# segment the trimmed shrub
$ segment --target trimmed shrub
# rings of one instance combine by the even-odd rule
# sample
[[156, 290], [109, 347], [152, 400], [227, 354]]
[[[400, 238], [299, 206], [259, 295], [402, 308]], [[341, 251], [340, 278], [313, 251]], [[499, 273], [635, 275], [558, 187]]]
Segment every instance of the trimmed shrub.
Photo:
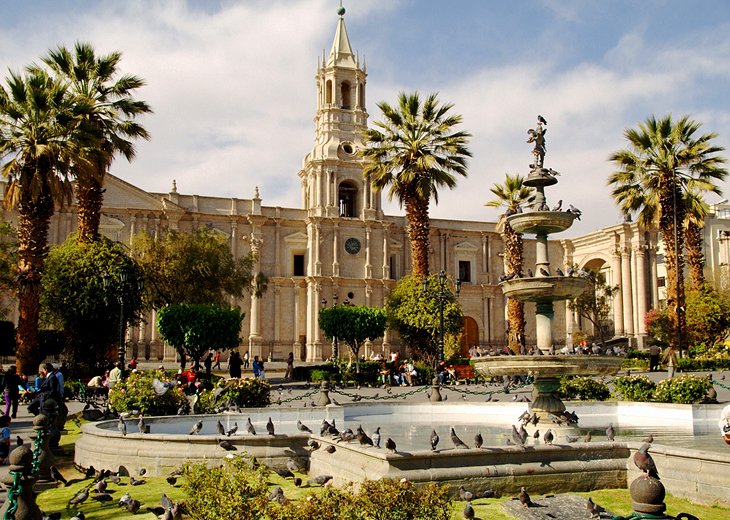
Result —
[[666, 379], [658, 383], [654, 392], [654, 399], [659, 402], [687, 404], [696, 403], [702, 401], [706, 396], [712, 385], [708, 378], [687, 374], [680, 376]]
[[557, 391], [561, 397], [568, 400], [579, 400], [604, 401], [608, 399], [611, 394], [607, 384], [588, 377], [574, 377], [566, 376], [561, 379], [560, 387]]
[[704, 358], [682, 358], [677, 360], [676, 367], [677, 370], [682, 372], [701, 371], [726, 370], [730, 370], [730, 357], [722, 357]]
[[[337, 370], [333, 364], [327, 363], [329, 364], [306, 366], [298, 366], [294, 367], [293, 378], [298, 381], [315, 381], [312, 378], [312, 372], [316, 371], [325, 372], [332, 374], [336, 374]], [[325, 380], [335, 380], [333, 379], [324, 379], [325, 376], [319, 376], [324, 378], [318, 380], [320, 381]]]
[[189, 402], [180, 388], [176, 386], [167, 390], [163, 395], [157, 395], [153, 389], [152, 380], [156, 377], [164, 377], [160, 371], [150, 371], [148, 372], [133, 372], [124, 380], [116, 384], [109, 392], [109, 401], [111, 408], [118, 412], [128, 412], [132, 410], [138, 410], [145, 415], [174, 415], [183, 404]]
[[630, 401], [638, 401], [647, 402], [652, 400], [653, 394], [657, 385], [646, 376], [642, 375], [633, 375], [631, 376], [623, 376], [614, 378], [612, 381], [617, 392], [623, 400]]
[[247, 378], [242, 378], [238, 379], [220, 379], [211, 393], [219, 392], [223, 389], [215, 403], [233, 403], [240, 407], [250, 408], [259, 407], [266, 407], [271, 403], [270, 396], [271, 387], [269, 382], [261, 379]]

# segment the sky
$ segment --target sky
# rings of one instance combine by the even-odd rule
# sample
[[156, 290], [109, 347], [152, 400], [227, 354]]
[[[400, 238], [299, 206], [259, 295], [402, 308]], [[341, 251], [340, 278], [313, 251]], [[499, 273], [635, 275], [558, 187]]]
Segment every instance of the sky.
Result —
[[[346, 26], [352, 46], [367, 67], [367, 106], [371, 124], [381, 119], [378, 101], [395, 102], [399, 91], [437, 92], [463, 119], [462, 129], [471, 133], [469, 174], [452, 189], [439, 192], [439, 205], [432, 205], [431, 217], [496, 222], [499, 210], [483, 206], [492, 198], [489, 188], [504, 181], [505, 173], [528, 174], [532, 148], [525, 140], [540, 113], [547, 121], [545, 166], [561, 172], [560, 183], [546, 191], [550, 206], [560, 199], [584, 211], [582, 220], [561, 236], [574, 236], [622, 222], [606, 180], [613, 170], [608, 155], [626, 145], [622, 133], [652, 115], [690, 116], [703, 123], [702, 133], [717, 132], [716, 144], [730, 149], [730, 3], [725, 0], [616, 0], [609, 2], [582, 0], [344, 0]], [[297, 174], [314, 143], [315, 79], [318, 57], [330, 51], [337, 22], [338, 0], [180, 0], [176, 1], [2, 0], [3, 15], [0, 19], [0, 78], [39, 59], [50, 49], [80, 40], [91, 42], [99, 53], [122, 51], [121, 71], [143, 77], [147, 83], [135, 96], [150, 103], [155, 113], [140, 119], [151, 135], [150, 142], [138, 142], [135, 161], [115, 160], [110, 172], [147, 191], [167, 192], [175, 178], [179, 193], [250, 199], [258, 185], [264, 206], [301, 207], [301, 189]], [[403, 214], [397, 203], [383, 200], [387, 214]], [[710, 194], [708, 203], [721, 198]]]

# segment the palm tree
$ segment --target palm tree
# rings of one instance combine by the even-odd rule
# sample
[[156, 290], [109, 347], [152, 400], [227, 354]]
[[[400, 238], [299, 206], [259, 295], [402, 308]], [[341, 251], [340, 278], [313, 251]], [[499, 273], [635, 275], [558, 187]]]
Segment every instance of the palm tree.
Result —
[[113, 52], [104, 56], [97, 56], [91, 44], [77, 41], [72, 52], [61, 45], [42, 59], [62, 82], [67, 82], [69, 91], [77, 98], [77, 102], [87, 105], [88, 113], [84, 121], [97, 136], [99, 142], [89, 151], [95, 168], [87, 175], [80, 175], [77, 171], [75, 193], [78, 206], [78, 240], [83, 243], [95, 240], [98, 234], [103, 198], [103, 179], [117, 152], [130, 161], [136, 156], [132, 139], [142, 138], [149, 139], [149, 133], [133, 119], [152, 110], [145, 102], [133, 99], [133, 92], [144, 85], [144, 81], [136, 76], [124, 75], [117, 77], [121, 53]]
[[704, 200], [700, 192], [689, 190], [684, 193], [684, 202], [686, 214], [684, 232], [685, 245], [690, 282], [690, 288], [693, 290], [702, 290], [705, 284], [704, 271], [705, 258], [704, 251], [704, 222], [709, 210], [709, 206]]
[[17, 358], [19, 373], [32, 374], [37, 368], [37, 338], [39, 314], [39, 300], [44, 259], [47, 253], [48, 230], [55, 203], [71, 199], [71, 165], [80, 171], [90, 165], [81, 152], [90, 142], [78, 123], [83, 115], [78, 112], [82, 107], [68, 95], [65, 87], [42, 70], [34, 69], [21, 75], [12, 71], [6, 79], [7, 89], [0, 84], [0, 161], [2, 165], [2, 175], [9, 180], [5, 196], [5, 205], [18, 209], [18, 258], [19, 318], [17, 332], [18, 344]]
[[726, 160], [717, 154], [725, 149], [711, 143], [718, 135], [714, 133], [696, 135], [702, 125], [686, 116], [676, 121], [669, 115], [659, 120], [651, 116], [636, 129], [626, 129], [624, 134], [629, 146], [612, 154], [609, 158], [619, 169], [609, 177], [608, 184], [613, 185], [612, 196], [625, 214], [638, 213], [640, 223], [647, 227], [658, 226], [665, 244], [665, 261], [667, 269], [667, 302], [679, 337], [682, 330], [686, 330], [684, 314], [676, 312], [684, 305], [684, 284], [682, 276], [684, 264], [682, 252], [684, 235], [681, 231], [685, 221], [686, 210], [683, 192], [691, 191], [722, 193], [716, 182], [726, 179], [727, 170], [721, 166]]
[[467, 176], [466, 159], [472, 155], [467, 147], [470, 134], [463, 131], [454, 131], [454, 127], [462, 122], [461, 115], [447, 115], [454, 105], [450, 104], [439, 105], [436, 93], [429, 95], [422, 105], [418, 93], [408, 94], [401, 92], [398, 97], [398, 107], [393, 107], [384, 101], [378, 104], [384, 116], [384, 121], [375, 123], [376, 128], [366, 130], [364, 137], [365, 147], [361, 154], [368, 162], [364, 169], [364, 175], [376, 189], [381, 190], [390, 184], [389, 199], [397, 198], [401, 206], [405, 205], [413, 262], [413, 274], [418, 277], [428, 276], [429, 270], [428, 252], [430, 235], [429, 206], [431, 198], [438, 204], [438, 188], [445, 186], [453, 190], [456, 184], [456, 175]]
[[[484, 205], [492, 207], [505, 207], [505, 213], [501, 215], [497, 228], [500, 233], [504, 245], [505, 257], [505, 268], [507, 273], [521, 273], [523, 269], [523, 248], [522, 235], [514, 231], [507, 220], [507, 216], [519, 212], [523, 205], [531, 203], [534, 199], [533, 189], [523, 185], [524, 178], [518, 174], [514, 175], [506, 174], [504, 184], [494, 184], [490, 191], [497, 197]], [[524, 309], [524, 303], [512, 298], [508, 298], [507, 308], [509, 332], [508, 336], [509, 346], [513, 352], [519, 353], [523, 343], [525, 330]]]

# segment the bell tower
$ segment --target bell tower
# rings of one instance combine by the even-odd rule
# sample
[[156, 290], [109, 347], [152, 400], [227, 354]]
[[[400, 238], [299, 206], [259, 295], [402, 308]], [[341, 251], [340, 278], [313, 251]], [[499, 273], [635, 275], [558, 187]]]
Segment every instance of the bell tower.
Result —
[[362, 176], [362, 160], [357, 153], [362, 147], [361, 135], [367, 127], [366, 94], [366, 67], [360, 65], [359, 57], [353, 53], [347, 33], [344, 20], [345, 9], [341, 6], [338, 10], [339, 17], [332, 46], [328, 56], [323, 55], [318, 64], [316, 77], [317, 95], [317, 110], [315, 118], [315, 143], [311, 152], [304, 158], [302, 168], [299, 173], [302, 187], [302, 203], [310, 216], [355, 218], [369, 220], [382, 216], [380, 193], [374, 193], [369, 183]]

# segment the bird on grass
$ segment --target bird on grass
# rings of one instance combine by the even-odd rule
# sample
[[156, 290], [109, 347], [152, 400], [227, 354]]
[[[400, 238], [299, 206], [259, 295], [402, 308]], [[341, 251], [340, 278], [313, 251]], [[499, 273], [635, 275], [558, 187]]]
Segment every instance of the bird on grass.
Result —
[[309, 480], [308, 480], [306, 484], [307, 486], [311, 486], [316, 485], [323, 486], [328, 482], [332, 480], [334, 478], [330, 475], [319, 475]]
[[126, 505], [128, 511], [132, 514], [136, 514], [139, 510], [141, 506], [141, 502], [135, 499], [131, 499]]
[[130, 494], [129, 493], [125, 493], [119, 500], [118, 502], [118, 506], [123, 507], [125, 507], [127, 504], [132, 498]]
[[466, 519], [474, 519], [475, 517], [475, 512], [473, 507], [471, 504], [471, 502], [467, 501], [463, 510], [463, 517]]
[[634, 453], [633, 460], [636, 466], [648, 477], [652, 477], [659, 480], [657, 469], [652, 457], [649, 453], [650, 443], [643, 443], [637, 452]]
[[53, 481], [57, 483], [61, 483], [65, 486], [67, 485], [67, 481], [60, 472], [55, 466], [50, 466], [50, 476]]
[[108, 493], [101, 493], [92, 497], [92, 499], [101, 503], [113, 501], [113, 497]]
[[522, 486], [518, 498], [523, 507], [530, 508], [533, 504], [529, 495], [524, 486]]
[[468, 445], [465, 444], [458, 436], [455, 431], [453, 427], [452, 427], [450, 431], [450, 437], [456, 449], [469, 449]]
[[97, 493], [105, 493], [107, 489], [107, 484], [106, 480], [102, 480], [98, 482], [94, 488], [94, 492]]
[[432, 451], [435, 451], [439, 442], [439, 437], [435, 430], [432, 430], [430, 437], [430, 442]]
[[253, 435], [256, 435], [256, 431], [250, 419], [248, 416], [246, 426], [247, 432]]
[[69, 520], [86, 520], [86, 518], [83, 512], [78, 512]]
[[68, 503], [71, 505], [75, 505], [80, 504], [84, 502], [88, 499], [90, 487], [88, 487], [78, 492], [74, 497], [70, 499]]
[[177, 477], [175, 476], [167, 476], [166, 479], [167, 483], [174, 487], [176, 485], [177, 481]]
[[308, 433], [312, 433], [312, 430], [301, 422], [300, 420], [297, 420], [297, 428], [299, 431]]
[[295, 476], [292, 471], [288, 468], [278, 467], [280, 466], [275, 466], [271, 468], [277, 475], [283, 478], [294, 478]]
[[270, 416], [266, 425], [267, 433], [270, 435], [274, 436], [275, 434], [275, 428], [271, 418]]
[[203, 427], [203, 421], [201, 420], [194, 424], [189, 433], [189, 435], [192, 435], [199, 434]]
[[458, 489], [459, 495], [459, 499], [463, 501], [470, 501], [474, 499], [474, 494], [471, 492], [465, 489], [464, 485], [460, 485]]
[[138, 486], [146, 484], [146, 481], [142, 479], [135, 479], [134, 477], [130, 477], [130, 479], [129, 484], [133, 486]]

